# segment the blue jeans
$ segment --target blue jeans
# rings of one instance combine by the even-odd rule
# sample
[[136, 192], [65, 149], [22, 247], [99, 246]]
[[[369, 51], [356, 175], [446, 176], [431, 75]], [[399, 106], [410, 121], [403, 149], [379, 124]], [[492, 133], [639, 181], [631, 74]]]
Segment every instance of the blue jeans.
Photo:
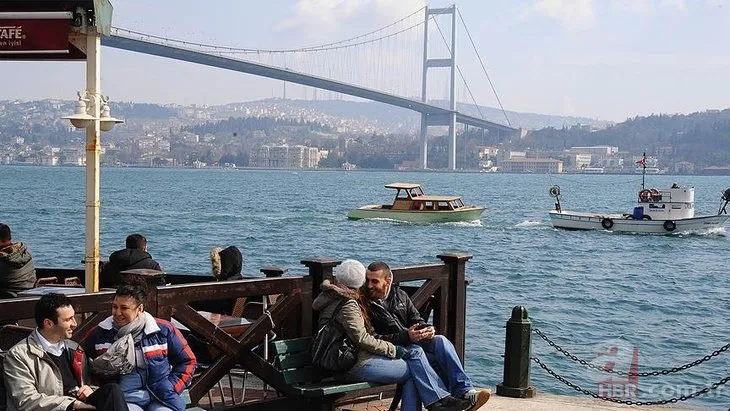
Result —
[[452, 343], [445, 337], [441, 335], [435, 335], [432, 339], [419, 341], [418, 344], [422, 347], [426, 354], [430, 363], [437, 372], [440, 377], [445, 381], [452, 396], [459, 398], [463, 398], [466, 393], [473, 388], [473, 384], [467, 375]]
[[395, 383], [402, 384], [402, 396], [401, 411], [420, 411], [423, 403], [429, 405], [449, 395], [443, 383], [431, 366], [422, 348], [415, 345], [406, 347], [409, 352], [404, 359], [393, 360], [382, 356], [374, 356], [367, 360], [358, 364], [347, 373], [348, 377], [363, 381], [381, 383]]
[[127, 404], [130, 411], [171, 411], [173, 410], [165, 406], [161, 403], [156, 401], [152, 401], [146, 408], [143, 408], [138, 405], [129, 403]]

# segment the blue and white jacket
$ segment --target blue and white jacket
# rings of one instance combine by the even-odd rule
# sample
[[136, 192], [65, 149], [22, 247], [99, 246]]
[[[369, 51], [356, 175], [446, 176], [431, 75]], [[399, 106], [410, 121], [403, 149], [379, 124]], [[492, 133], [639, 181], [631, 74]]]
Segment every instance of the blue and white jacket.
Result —
[[[158, 400], [176, 411], [185, 411], [185, 403], [179, 394], [190, 385], [196, 365], [196, 359], [187, 342], [178, 329], [169, 322], [155, 317], [144, 311], [145, 323], [139, 343], [146, 363], [146, 375], [147, 389]], [[84, 346], [88, 356], [92, 359], [106, 352], [113, 342], [117, 332], [112, 325], [111, 315], [89, 331], [86, 336]]]

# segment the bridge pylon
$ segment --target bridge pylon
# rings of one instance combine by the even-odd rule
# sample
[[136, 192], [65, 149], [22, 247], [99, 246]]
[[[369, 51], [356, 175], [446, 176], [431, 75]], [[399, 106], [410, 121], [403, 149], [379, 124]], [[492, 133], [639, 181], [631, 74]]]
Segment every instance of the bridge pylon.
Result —
[[[421, 137], [422, 141], [421, 154], [421, 160], [422, 168], [427, 169], [428, 139], [427, 126], [449, 126], [449, 169], [456, 170], [456, 121], [457, 117], [455, 94], [456, 59], [456, 40], [457, 14], [456, 3], [447, 8], [431, 8], [425, 7], [424, 36], [422, 87], [421, 101], [427, 103], [428, 69], [433, 68], [441, 68], [446, 67], [450, 69], [449, 109], [451, 113], [438, 115], [421, 113]], [[451, 41], [449, 58], [428, 58], [429, 18], [433, 15], [451, 15]]]

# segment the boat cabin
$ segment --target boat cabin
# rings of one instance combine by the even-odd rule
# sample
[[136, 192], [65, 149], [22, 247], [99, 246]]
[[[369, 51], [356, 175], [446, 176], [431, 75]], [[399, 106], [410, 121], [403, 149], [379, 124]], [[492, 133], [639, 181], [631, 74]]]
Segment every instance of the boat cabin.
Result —
[[431, 196], [425, 195], [419, 184], [405, 183], [394, 183], [385, 185], [385, 187], [397, 190], [395, 198], [392, 205], [383, 205], [383, 209], [426, 211], [450, 211], [459, 209], [465, 207], [460, 197], [456, 196]]
[[690, 218], [694, 217], [694, 187], [681, 187], [675, 184], [671, 188], [663, 189], [649, 188], [639, 191], [637, 206], [634, 211], [635, 217], [640, 216], [639, 219], [647, 216], [652, 219], [659, 220], [664, 220]]

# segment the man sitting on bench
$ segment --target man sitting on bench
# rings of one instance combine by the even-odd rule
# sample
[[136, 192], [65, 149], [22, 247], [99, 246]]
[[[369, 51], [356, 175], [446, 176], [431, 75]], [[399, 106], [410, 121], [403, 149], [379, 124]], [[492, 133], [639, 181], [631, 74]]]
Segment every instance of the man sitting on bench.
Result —
[[393, 276], [388, 264], [382, 261], [376, 261], [367, 266], [365, 292], [370, 301], [373, 328], [378, 338], [403, 346], [416, 343], [426, 352], [429, 362], [444, 380], [452, 396], [471, 400], [472, 410], [476, 410], [487, 402], [492, 394], [490, 389], [475, 389], [464, 369], [452, 343], [444, 336], [435, 334], [435, 328], [426, 324], [406, 292], [392, 284]]

